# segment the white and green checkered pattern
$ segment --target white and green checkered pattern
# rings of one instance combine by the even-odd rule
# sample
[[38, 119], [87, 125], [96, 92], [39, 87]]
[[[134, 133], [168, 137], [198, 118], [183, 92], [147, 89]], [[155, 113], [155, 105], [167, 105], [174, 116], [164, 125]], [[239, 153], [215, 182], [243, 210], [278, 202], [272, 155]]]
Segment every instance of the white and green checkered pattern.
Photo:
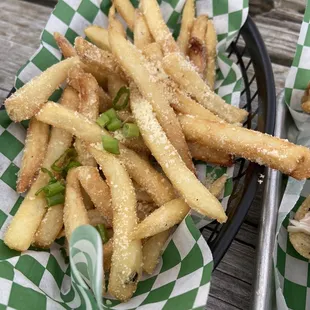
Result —
[[[281, 310], [294, 309], [302, 310], [306, 309], [310, 309], [310, 262], [297, 253], [290, 242], [288, 236], [287, 227], [289, 223], [289, 219], [294, 217], [295, 212], [310, 193], [310, 181], [298, 181], [289, 177], [287, 183], [279, 210], [277, 229], [277, 240], [274, 251], [274, 257], [275, 279], [277, 308]], [[286, 81], [285, 88], [285, 102], [290, 111], [295, 122], [296, 126], [289, 129], [289, 136], [295, 143], [310, 147], [310, 118], [309, 114], [303, 113], [301, 107], [301, 98], [310, 80], [310, 6], [309, 1], [307, 7], [301, 27], [295, 56]]]
[[[0, 113], [0, 225], [1, 229], [0, 238], [0, 309], [93, 309], [97, 308], [130, 309], [181, 309], [204, 309], [208, 295], [213, 264], [212, 255], [205, 241], [197, 228], [208, 222], [196, 216], [188, 216], [179, 226], [169, 241], [154, 275], [143, 278], [133, 298], [127, 303], [120, 303], [109, 296], [101, 297], [102, 250], [97, 232], [89, 226], [80, 227], [74, 233], [70, 242], [70, 269], [62, 254], [64, 248], [62, 240], [54, 244], [50, 250], [32, 249], [22, 254], [7, 248], [3, 242], [3, 235], [12, 217], [24, 198], [15, 192], [15, 185], [20, 163], [27, 123], [19, 124], [12, 123], [3, 109]], [[111, 0], [59, 0], [41, 36], [41, 44], [38, 50], [19, 71], [16, 78], [15, 87], [19, 88], [35, 76], [62, 58], [53, 37], [54, 30], [63, 33], [72, 44], [77, 35], [84, 36], [83, 29], [91, 23], [107, 27], [107, 14], [111, 4]], [[216, 90], [227, 102], [235, 105], [239, 104], [241, 84], [241, 76], [239, 68], [225, 56], [225, 50], [245, 21], [248, 13], [248, 0], [196, 0], [197, 15], [206, 13], [213, 18], [218, 35], [219, 51]], [[225, 173], [229, 176], [222, 199], [225, 209], [232, 190], [232, 176], [233, 168], [225, 169], [198, 162], [197, 169], [200, 179], [205, 184]], [[178, 35], [182, 10], [185, 0], [164, 0], [159, 1], [165, 20], [175, 37]], [[59, 97], [62, 90], [57, 90], [50, 99], [56, 101]], [[133, 6], [138, 7], [138, 1], [132, 0]], [[132, 36], [131, 32], [127, 29], [128, 36]]]

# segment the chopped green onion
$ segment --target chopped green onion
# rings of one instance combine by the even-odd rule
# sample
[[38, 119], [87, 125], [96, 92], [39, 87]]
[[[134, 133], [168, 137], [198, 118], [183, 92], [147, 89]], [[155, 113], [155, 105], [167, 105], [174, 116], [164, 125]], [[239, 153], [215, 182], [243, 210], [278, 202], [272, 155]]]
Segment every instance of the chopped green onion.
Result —
[[110, 122], [110, 118], [104, 113], [103, 113], [97, 118], [96, 122], [99, 126], [104, 127]]
[[119, 149], [119, 141], [116, 139], [112, 137], [108, 136], [103, 136], [102, 139], [102, 144], [104, 149], [109, 152], [115, 154], [120, 154]]
[[130, 123], [125, 123], [123, 127], [123, 134], [126, 138], [139, 137], [140, 132], [138, 126], [136, 124]]
[[127, 106], [129, 102], [130, 90], [126, 86], [122, 86], [118, 91], [114, 99], [113, 100], [112, 104], [114, 108], [114, 109], [119, 110], [125, 109]]
[[41, 170], [43, 173], [47, 173], [52, 180], [56, 180], [56, 179], [53, 173], [49, 170], [43, 167], [42, 166]]
[[104, 114], [108, 117], [110, 121], [116, 118], [117, 118], [117, 116], [116, 111], [112, 108], [103, 113]]
[[67, 172], [72, 168], [73, 168], [81, 166], [81, 163], [77, 161], [76, 161], [72, 160], [74, 161], [69, 162], [68, 165], [63, 169]]
[[95, 226], [95, 227], [99, 233], [104, 244], [105, 243], [109, 240], [108, 234], [106, 228], [104, 224], [99, 224]]
[[69, 148], [53, 163], [51, 167], [52, 169], [53, 170], [60, 173], [61, 172], [62, 172], [71, 160], [73, 158], [77, 157], [77, 154], [75, 149], [73, 148]]
[[55, 195], [50, 197], [46, 197], [46, 199], [48, 206], [49, 207], [60, 204], [63, 204], [65, 200], [65, 197], [63, 193], [59, 193]]
[[65, 186], [64, 186], [58, 181], [56, 182], [51, 184], [44, 187], [43, 190], [45, 194], [46, 197], [50, 197], [54, 196], [59, 193], [63, 193], [65, 190]]
[[116, 118], [112, 120], [111, 120], [109, 124], [107, 125], [107, 129], [110, 131], [115, 131], [121, 128], [122, 126], [122, 121], [117, 118]]

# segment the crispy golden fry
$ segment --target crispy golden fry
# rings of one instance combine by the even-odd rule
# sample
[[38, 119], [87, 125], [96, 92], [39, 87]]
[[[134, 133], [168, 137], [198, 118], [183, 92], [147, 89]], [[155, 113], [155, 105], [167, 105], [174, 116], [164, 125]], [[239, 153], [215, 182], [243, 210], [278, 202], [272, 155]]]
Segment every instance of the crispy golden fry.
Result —
[[137, 224], [136, 205], [136, 198], [134, 188], [127, 172], [119, 160], [113, 155], [103, 150], [101, 144], [94, 145], [90, 145], [89, 150], [102, 169], [106, 177], [111, 191], [113, 214], [113, 248], [112, 261], [108, 287], [109, 293], [120, 300], [125, 301], [129, 299], [135, 291], [142, 272], [142, 255], [141, 242], [138, 240], [130, 240], [131, 233]]
[[195, 17], [195, 1], [193, 0], [187, 0], [184, 6], [182, 16], [181, 27], [179, 35], [177, 41], [177, 43], [179, 47], [181, 52], [185, 55], [189, 54], [188, 53], [190, 35], [194, 21]]
[[109, 51], [110, 51], [109, 41], [108, 36], [108, 30], [102, 27], [96, 25], [92, 25], [85, 28], [84, 32], [89, 39], [89, 40], [98, 47], [104, 50]]
[[83, 197], [83, 202], [85, 206], [86, 210], [90, 210], [94, 208], [94, 205], [86, 191], [85, 191], [83, 187], [81, 189], [82, 199]]
[[166, 203], [146, 217], [142, 222], [138, 224], [135, 230], [132, 234], [132, 239], [143, 239], [148, 237], [153, 236], [166, 230], [181, 222], [190, 210], [189, 206], [185, 203], [183, 199], [179, 198]]
[[[41, 195], [36, 196], [35, 194], [39, 189], [47, 184], [49, 180], [48, 175], [42, 172], [40, 172], [36, 180], [20, 206], [9, 227], [5, 235], [4, 241], [8, 247], [20, 251], [24, 251], [28, 249], [32, 242], [36, 231], [37, 230], [46, 211], [46, 199]], [[72, 135], [60, 129], [53, 128], [51, 132], [51, 136], [49, 141], [47, 153], [42, 166], [48, 169], [64, 152], [72, 144]], [[61, 100], [61, 104], [75, 110], [78, 105], [78, 97], [75, 91], [67, 87], [64, 92]], [[71, 113], [71, 112], [68, 108], [68, 112]]]
[[77, 56], [77, 54], [74, 48], [71, 44], [63, 35], [58, 32], [55, 32], [54, 34], [54, 38], [60, 50], [65, 58], [67, 58]]
[[100, 224], [105, 224], [103, 225], [107, 228], [110, 228], [111, 226], [106, 220], [106, 219], [98, 209], [90, 209], [92, 210], [88, 210], [87, 213], [89, 219], [90, 225], [95, 226], [99, 225]]
[[20, 193], [25, 192], [30, 186], [33, 182], [36, 174], [40, 168], [45, 156], [47, 148], [49, 136], [49, 126], [39, 121], [34, 118], [31, 118], [27, 133], [24, 151], [21, 166], [18, 177], [17, 184], [17, 192]]
[[[194, 169], [185, 139], [173, 109], [171, 108], [167, 99], [169, 95], [163, 85], [154, 81], [154, 76], [150, 75], [148, 68], [151, 64], [147, 62], [145, 58], [139, 52], [130, 42], [123, 38], [115, 31], [111, 30], [109, 34], [110, 45], [114, 55], [115, 55], [124, 69], [137, 85], [144, 96], [151, 102], [159, 122], [163, 128], [169, 139], [180, 155], [183, 160], [190, 169], [194, 172]], [[126, 53], [122, 52], [126, 49]]]
[[140, 2], [141, 10], [144, 15], [150, 31], [155, 41], [159, 43], [165, 55], [174, 52], [179, 52], [179, 48], [174, 39], [172, 35], [161, 14], [159, 6], [156, 0], [141, 0]]
[[76, 168], [74, 168], [69, 170], [66, 180], [66, 184], [65, 203], [63, 211], [63, 218], [66, 236], [67, 240], [70, 240], [71, 234], [76, 228], [80, 226], [89, 224], [89, 220], [85, 206], [83, 202], [80, 185], [77, 176], [78, 172]]
[[115, 59], [112, 54], [107, 51], [103, 50], [88, 42], [80, 37], [75, 38], [75, 48], [80, 59], [89, 66], [90, 65], [96, 69], [103, 72], [107, 75], [112, 74], [116, 74], [121, 76], [126, 81], [126, 77]]
[[[120, 158], [131, 176], [141, 187], [147, 191], [157, 205], [161, 205], [175, 198], [173, 187], [171, 185], [163, 175], [155, 170], [148, 161], [144, 160], [134, 152], [120, 145]], [[67, 131], [88, 143], [94, 143], [101, 142], [102, 135], [108, 135], [107, 131], [101, 128], [96, 124], [78, 113], [71, 113], [65, 108], [52, 102], [48, 102], [40, 112], [36, 116], [38, 120], [49, 124]]]
[[227, 218], [219, 201], [204, 187], [190, 170], [189, 170], [181, 159], [173, 145], [171, 144], [153, 113], [151, 105], [142, 97], [136, 89], [132, 88], [131, 91], [131, 108], [145, 142], [169, 179], [177, 190], [188, 203], [190, 207], [202, 214], [216, 219], [220, 222], [225, 222]]
[[223, 175], [212, 183], [209, 188], [209, 190], [215, 197], [219, 198], [222, 192], [225, 187], [225, 186], [227, 179], [227, 175], [223, 174], [225, 175]]
[[38, 112], [42, 106], [59, 86], [66, 78], [69, 70], [74, 66], [79, 63], [78, 57], [73, 57], [60, 62], [52, 66], [38, 76], [34, 78], [17, 91], [5, 101], [6, 110], [11, 119], [16, 122], [19, 122], [30, 118]]
[[139, 9], [136, 9], [135, 12], [134, 36], [134, 43], [137, 48], [141, 50], [142, 50], [151, 43], [153, 42], [153, 40], [146, 22], [143, 15]]
[[157, 62], [162, 60], [163, 56], [163, 54], [161, 50], [160, 45], [156, 42], [154, 42], [144, 47], [143, 52], [147, 59], [153, 62]]
[[190, 59], [195, 66], [199, 74], [204, 73], [206, 66], [207, 55], [206, 54], [206, 45], [205, 40], [207, 29], [208, 21], [208, 17], [205, 15], [200, 15], [194, 22], [192, 27], [191, 34], [189, 42], [189, 49], [188, 53]]
[[[63, 227], [63, 208], [64, 208], [63, 204], [59, 204], [52, 207], [48, 208], [40, 225], [38, 229], [35, 234], [33, 243], [39, 247], [46, 248], [50, 247], [52, 243], [56, 240]], [[49, 228], [53, 225], [52, 229]]]
[[120, 76], [114, 75], [111, 74], [108, 78], [108, 90], [109, 96], [114, 99], [117, 93], [120, 89], [121, 87], [126, 86], [127, 86], [127, 84]]
[[303, 111], [307, 113], [310, 113], [310, 82], [304, 92], [304, 94], [301, 101], [302, 105], [302, 107], [301, 105]]
[[95, 207], [106, 220], [110, 227], [112, 226], [112, 220], [113, 216], [111, 206], [111, 196], [110, 191], [106, 183], [101, 177], [96, 167], [90, 167], [82, 166], [77, 168], [77, 172], [78, 178], [82, 186], [85, 190], [89, 196]]
[[104, 271], [107, 272], [110, 270], [111, 266], [111, 260], [113, 252], [113, 239], [109, 239], [109, 241], [103, 245], [103, 251], [104, 255], [103, 262]]
[[163, 248], [170, 235], [171, 231], [170, 229], [167, 230], [162, 232], [148, 239], [143, 245], [142, 253], [143, 257], [143, 269], [146, 273], [151, 274], [153, 273], [159, 261], [159, 257], [160, 257], [163, 251]]
[[99, 88], [99, 112], [102, 113], [106, 111], [110, 108], [112, 107], [112, 100], [110, 96], [100, 87]]
[[148, 193], [135, 182], [133, 180], [134, 188], [135, 186], [135, 191], [138, 203], [139, 202], [149, 203], [153, 202], [152, 198], [150, 197]]
[[144, 220], [147, 217], [155, 210], [158, 208], [155, 204], [156, 203], [150, 202], [137, 202], [137, 213], [138, 221], [140, 222]]
[[113, 0], [113, 4], [114, 4], [119, 14], [120, 14], [127, 24], [130, 30], [132, 31], [134, 30], [135, 18], [135, 10], [133, 6], [129, 0]]
[[290, 142], [259, 132], [225, 123], [221, 123], [203, 120], [189, 116], [178, 116], [184, 132], [188, 140], [192, 140], [199, 141], [203, 144], [219, 150], [233, 154], [272, 168], [276, 169], [297, 179], [302, 179], [310, 177], [310, 152], [308, 148], [290, 143]]
[[175, 88], [175, 98], [178, 100], [173, 100], [170, 104], [178, 113], [191, 115], [199, 117], [199, 118], [209, 120], [221, 122], [223, 121], [221, 118], [214, 114], [204, 107], [188, 96], [184, 92], [179, 89]]
[[203, 161], [209, 163], [221, 166], [229, 167], [233, 165], [233, 156], [229, 154], [222, 151], [218, 151], [217, 149], [211, 148], [212, 147], [202, 145], [196, 142], [187, 142], [188, 144], [189, 149], [194, 159]]
[[[89, 73], [85, 73], [80, 67], [75, 67], [69, 71], [69, 85], [75, 85], [76, 89], [79, 93], [80, 102], [78, 111], [83, 115], [93, 121], [96, 121], [99, 115], [99, 87], [97, 82], [95, 78]], [[77, 138], [74, 144], [76, 150], [78, 154], [78, 160], [82, 165], [89, 166], [97, 166], [96, 162], [88, 152], [87, 147], [83, 141]]]
[[126, 33], [124, 28], [121, 22], [116, 17], [116, 13], [114, 3], [110, 8], [108, 17], [109, 21], [109, 27], [112, 27], [117, 31], [125, 38], [126, 38]]
[[217, 45], [217, 36], [215, 28], [213, 23], [212, 20], [208, 20], [208, 24], [207, 29], [205, 43], [206, 41], [206, 47], [207, 59], [206, 68], [204, 73], [204, 77], [208, 83], [209, 86], [212, 91], [214, 90], [215, 81], [216, 73], [216, 61], [217, 53], [216, 49]]
[[192, 96], [196, 98], [198, 102], [213, 113], [230, 123], [240, 123], [248, 116], [248, 112], [228, 104], [219, 96], [211, 91], [209, 87], [205, 83], [192, 65], [183, 57], [175, 53], [166, 56], [163, 60], [163, 67], [166, 72], [173, 80], [179, 84], [181, 88]]

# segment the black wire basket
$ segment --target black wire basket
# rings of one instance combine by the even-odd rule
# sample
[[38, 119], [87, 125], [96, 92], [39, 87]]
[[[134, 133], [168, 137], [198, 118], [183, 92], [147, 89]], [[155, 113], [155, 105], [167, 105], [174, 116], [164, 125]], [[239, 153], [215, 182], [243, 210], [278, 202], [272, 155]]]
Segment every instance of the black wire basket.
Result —
[[[229, 58], [233, 59], [240, 69], [242, 74], [243, 86], [241, 94], [241, 108], [246, 109], [249, 113], [248, 119], [244, 122], [244, 127], [260, 131], [269, 134], [273, 134], [275, 122], [276, 110], [276, 99], [274, 79], [271, 63], [265, 46], [261, 36], [252, 18], [249, 15], [246, 21], [235, 40], [231, 44], [227, 51]], [[241, 158], [235, 159], [235, 166], [233, 180], [233, 190], [228, 202], [227, 211], [228, 220], [225, 224], [213, 223], [207, 226], [212, 231], [207, 240], [213, 254], [214, 264], [214, 270], [225, 254], [240, 228], [257, 193], [260, 185], [259, 181], [260, 175], [264, 173], [264, 167]]]
[[[242, 74], [243, 84], [243, 89], [241, 93], [241, 107], [247, 110], [250, 114], [244, 124], [245, 127], [261, 131], [266, 133], [273, 134], [275, 122], [276, 104], [275, 86], [271, 63], [265, 46], [260, 34], [251, 17], [248, 17], [235, 40], [233, 41], [228, 49], [228, 55], [240, 68]], [[249, 162], [241, 158], [235, 159], [235, 165], [233, 181], [233, 190], [228, 203], [227, 209], [228, 221], [224, 224], [212, 223], [207, 227], [213, 231], [207, 240], [213, 254], [215, 269], [228, 249], [243, 222], [248, 211], [258, 190], [259, 184], [259, 175], [264, 172], [264, 167]], [[8, 96], [15, 92], [15, 88], [13, 88]], [[5, 109], [3, 104], [0, 109]]]

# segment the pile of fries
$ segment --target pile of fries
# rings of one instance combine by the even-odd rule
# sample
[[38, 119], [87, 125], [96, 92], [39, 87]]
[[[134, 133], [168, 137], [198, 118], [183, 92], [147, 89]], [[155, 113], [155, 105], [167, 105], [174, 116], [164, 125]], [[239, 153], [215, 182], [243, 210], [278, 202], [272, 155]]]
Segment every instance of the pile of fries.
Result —
[[[5, 102], [6, 110], [14, 122], [30, 119], [25, 149], [17, 186], [18, 193], [30, 189], [5, 234], [5, 242], [10, 248], [21, 251], [27, 250], [31, 244], [46, 248], [63, 235], [69, 240], [72, 233], [78, 226], [90, 224], [97, 227], [104, 244], [104, 269], [109, 275], [108, 292], [121, 301], [129, 300], [135, 291], [143, 270], [150, 274], [154, 271], [165, 243], [176, 225], [181, 222], [191, 209], [222, 223], [228, 219], [218, 199], [226, 180], [225, 175], [214, 182], [208, 190], [196, 177], [192, 158], [224, 166], [231, 166], [235, 155], [279, 170], [298, 179], [310, 177], [310, 153], [308, 149], [268, 135], [243, 128], [241, 124], [249, 116], [246, 111], [229, 105], [214, 92], [216, 61], [216, 33], [212, 21], [205, 15], [195, 17], [194, 0], [187, 0], [183, 12], [180, 34], [176, 43], [162, 17], [156, 0], [141, 0], [139, 9], [134, 9], [129, 0], [114, 0], [109, 13], [109, 28], [105, 29], [94, 25], [84, 30], [91, 43], [80, 37], [76, 38], [74, 48], [60, 33], [55, 33], [55, 39], [65, 59], [49, 68], [22, 87]], [[134, 44], [127, 40], [125, 32], [116, 15], [117, 10], [134, 34]], [[66, 85], [59, 104], [47, 100], [64, 81]], [[155, 168], [154, 158], [162, 170]]]

